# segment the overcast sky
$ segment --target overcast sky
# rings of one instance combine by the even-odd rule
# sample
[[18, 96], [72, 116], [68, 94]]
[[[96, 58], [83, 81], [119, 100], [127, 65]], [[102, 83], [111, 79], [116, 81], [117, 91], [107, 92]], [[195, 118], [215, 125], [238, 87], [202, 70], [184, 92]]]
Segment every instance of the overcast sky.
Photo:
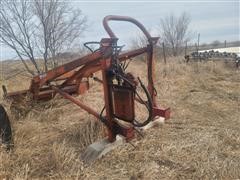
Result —
[[[107, 15], [117, 15], [130, 16], [135, 18], [144, 24], [151, 32], [154, 36], [158, 35], [160, 26], [160, 18], [161, 18], [172, 13], [178, 15], [185, 11], [191, 15], [191, 23], [190, 28], [195, 34], [192, 42], [196, 42], [197, 33], [201, 33], [200, 43], [207, 43], [216, 40], [225, 41], [223, 40], [232, 41], [240, 40], [240, 24], [239, 0], [235, 1], [170, 1], [163, 1], [159, 2], [153, 1], [112, 1], [103, 1], [99, 2], [95, 1], [78, 1], [76, 0], [71, 2], [74, 6], [80, 8], [87, 17], [89, 26], [82, 39], [82, 41], [87, 41], [92, 40], [97, 41], [104, 37], [108, 37], [103, 28], [102, 23], [102, 19]], [[126, 23], [119, 22], [110, 23], [120, 40], [120, 44], [128, 44], [129, 40], [136, 36], [138, 33], [134, 25]], [[11, 58], [15, 55], [7, 48], [1, 46], [1, 59]]]

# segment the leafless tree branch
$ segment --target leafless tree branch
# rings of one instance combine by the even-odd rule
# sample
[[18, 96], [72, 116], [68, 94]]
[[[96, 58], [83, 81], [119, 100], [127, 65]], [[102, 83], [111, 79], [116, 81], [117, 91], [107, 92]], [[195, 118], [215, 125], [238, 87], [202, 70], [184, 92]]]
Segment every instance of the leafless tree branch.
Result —
[[26, 58], [30, 60], [34, 66], [38, 74], [39, 72], [40, 74], [40, 70], [38, 65], [37, 64], [35, 59], [33, 45], [32, 47], [33, 38], [31, 35], [31, 31], [35, 29], [30, 28], [32, 25], [31, 17], [32, 13], [27, 10], [29, 7], [28, 3], [24, 0], [20, 2], [14, 0], [12, 1], [8, 1], [4, 0], [0, 3], [3, 5], [0, 12], [0, 41], [15, 51], [16, 53], [22, 61], [23, 62], [26, 69], [30, 74], [34, 75], [34, 73], [28, 66], [24, 60]]
[[184, 12], [178, 17], [176, 17], [176, 16], [172, 14], [166, 17], [161, 19], [161, 24], [160, 22], [162, 32], [161, 33], [161, 38], [165, 45], [170, 47], [172, 51], [172, 55], [175, 56], [177, 56], [182, 50], [182, 48], [181, 48], [186, 42], [190, 40], [190, 36], [189, 25], [191, 21], [190, 16], [185, 12]]
[[[79, 42], [79, 38], [82, 34], [86, 27], [86, 17], [82, 14], [80, 10], [72, 8], [69, 3], [58, 0], [36, 0], [32, 1], [26, 0], [14, 0], [10, 1], [6, 0], [1, 0], [0, 19], [0, 41], [13, 50], [14, 50], [17, 55], [23, 63], [25, 68], [30, 74], [35, 75], [34, 71], [38, 74], [42, 73], [40, 66], [40, 63], [38, 64], [36, 59], [42, 58], [44, 61], [44, 71], [47, 72], [49, 62], [53, 62], [55, 67], [57, 64], [56, 55], [60, 52], [70, 48], [75, 42]], [[31, 70], [31, 69], [24, 59], [29, 59], [34, 66], [35, 70]]]

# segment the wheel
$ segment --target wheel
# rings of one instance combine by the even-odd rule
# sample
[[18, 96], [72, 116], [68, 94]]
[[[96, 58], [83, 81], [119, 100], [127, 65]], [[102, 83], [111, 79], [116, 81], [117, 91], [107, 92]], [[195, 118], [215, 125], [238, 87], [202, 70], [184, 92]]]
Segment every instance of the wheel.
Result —
[[7, 113], [2, 105], [0, 103], [0, 133], [2, 141], [2, 145], [3, 143], [6, 147], [7, 151], [10, 150], [13, 145], [12, 140], [12, 132], [10, 123]]

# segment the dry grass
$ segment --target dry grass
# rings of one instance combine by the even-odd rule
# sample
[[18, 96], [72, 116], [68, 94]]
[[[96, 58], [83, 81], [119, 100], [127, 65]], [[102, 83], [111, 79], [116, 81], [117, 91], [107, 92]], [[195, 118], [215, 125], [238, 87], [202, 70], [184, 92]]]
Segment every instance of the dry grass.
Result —
[[[133, 179], [240, 179], [240, 173], [240, 72], [229, 65], [221, 62], [193, 63], [185, 64], [177, 59], [171, 59], [166, 66], [162, 63], [156, 63], [156, 88], [158, 92], [158, 100], [160, 104], [169, 106], [172, 110], [172, 116], [170, 120], [160, 127], [148, 130], [143, 139], [136, 139], [131, 142], [137, 147], [126, 144], [108, 154], [91, 165], [84, 165], [80, 159], [80, 155], [88, 144], [102, 137], [102, 125], [96, 123], [94, 118], [81, 110], [76, 106], [63, 99], [57, 98], [50, 102], [34, 105], [25, 117], [15, 120], [9, 109], [9, 104], [2, 101], [7, 108], [11, 118], [14, 131], [15, 149], [8, 154], [1, 150], [0, 155], [0, 179], [6, 178], [17, 179]], [[83, 101], [87, 102], [100, 111], [103, 105], [102, 98], [102, 87], [95, 83], [87, 94], [79, 98]], [[142, 77], [146, 81], [146, 69], [143, 62], [132, 63], [129, 69]], [[11, 80], [11, 83], [5, 81], [13, 89], [17, 89], [19, 85]], [[21, 88], [28, 85], [21, 82]], [[137, 116], [145, 116], [141, 113]]]

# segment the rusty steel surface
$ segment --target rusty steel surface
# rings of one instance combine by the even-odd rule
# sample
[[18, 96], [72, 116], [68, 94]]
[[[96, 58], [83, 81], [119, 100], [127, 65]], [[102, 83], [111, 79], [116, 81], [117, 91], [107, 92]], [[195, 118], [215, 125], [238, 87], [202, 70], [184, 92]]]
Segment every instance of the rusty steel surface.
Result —
[[51, 81], [70, 71], [71, 71], [76, 68], [89, 62], [100, 59], [102, 57], [102, 53], [100, 52], [96, 52], [93, 54], [87, 55], [82, 58], [80, 58], [68, 63], [53, 69], [44, 74], [33, 77], [34, 83], [39, 83], [39, 87], [40, 86], [44, 85], [47, 81]]
[[133, 121], [135, 116], [134, 107], [134, 103], [135, 95], [133, 91], [129, 88], [123, 88], [122, 86], [114, 85], [111, 87], [112, 91], [113, 109], [113, 113], [115, 117], [121, 119], [131, 122]]
[[147, 47], [147, 52], [146, 50], [147, 55], [148, 73], [148, 90], [150, 91], [151, 97], [153, 101], [154, 105], [156, 105], [156, 102], [154, 94], [155, 89], [154, 86], [154, 70], [153, 51], [153, 45], [156, 44], [159, 38], [157, 37], [152, 37], [146, 29], [140, 22], [133, 18], [125, 16], [118, 16], [108, 15], [110, 16], [106, 16], [103, 21], [103, 25], [109, 36], [113, 38], [117, 38], [117, 37], [113, 32], [108, 23], [110, 21], [126, 21], [135, 24], [143, 33], [146, 37], [149, 43], [149, 44]]
[[99, 113], [98, 113], [94, 110], [88, 106], [84, 104], [76, 98], [75, 98], [69, 94], [55, 86], [52, 86], [52, 89], [57, 92], [65, 98], [71, 101], [75, 104], [79, 106], [84, 110], [88, 112], [88, 113], [93, 115], [94, 116], [99, 119], [100, 116]]
[[[94, 42], [85, 43], [85, 45], [94, 43], [99, 44], [99, 48], [95, 50], [89, 49], [92, 53], [55, 68], [43, 74], [33, 77], [29, 90], [8, 93], [4, 86], [4, 96], [7, 98], [14, 98], [31, 94], [33, 99], [38, 101], [42, 100], [46, 101], [55, 97], [56, 93], [69, 100], [81, 108], [94, 116], [106, 125], [107, 130], [107, 134], [109, 141], [113, 142], [118, 134], [124, 135], [128, 141], [134, 137], [134, 127], [141, 127], [152, 121], [157, 117], [165, 117], [166, 119], [170, 118], [170, 108], [159, 108], [156, 102], [156, 90], [154, 86], [155, 75], [154, 74], [154, 55], [153, 50], [159, 38], [157, 37], [152, 37], [143, 25], [138, 21], [130, 17], [122, 16], [106, 16], [103, 21], [103, 25], [110, 38], [102, 38], [100, 42]], [[109, 21], [125, 21], [135, 25], [141, 30], [148, 40], [148, 46], [121, 53], [122, 46], [117, 45], [118, 38], [109, 26]], [[101, 113], [99, 113], [90, 107], [86, 105], [71, 95], [84, 94], [90, 87], [88, 79], [92, 78], [97, 81], [102, 85], [104, 94], [104, 107]], [[143, 54], [147, 54], [147, 87], [144, 86], [140, 79], [134, 76], [133, 73], [126, 73], [121, 63]], [[136, 100], [147, 108], [149, 115], [147, 120], [143, 123], [138, 122], [135, 118], [135, 104]], [[142, 88], [147, 97], [147, 102], [143, 101], [137, 92], [137, 86]], [[126, 122], [132, 124], [133, 127], [125, 127], [118, 123], [118, 119]], [[94, 77], [94, 73], [99, 72], [100, 70], [102, 74], [102, 79]], [[55, 85], [57, 81], [59, 85]]]
[[111, 38], [117, 38], [117, 37], [113, 32], [108, 23], [110, 21], [121, 21], [130, 22], [134, 24], [139, 27], [139, 28], [144, 34], [149, 41], [151, 41], [151, 36], [144, 26], [141, 23], [135, 19], [127, 16], [123, 16], [109, 15], [110, 16], [106, 16], [103, 21], [103, 25], [105, 29]]

